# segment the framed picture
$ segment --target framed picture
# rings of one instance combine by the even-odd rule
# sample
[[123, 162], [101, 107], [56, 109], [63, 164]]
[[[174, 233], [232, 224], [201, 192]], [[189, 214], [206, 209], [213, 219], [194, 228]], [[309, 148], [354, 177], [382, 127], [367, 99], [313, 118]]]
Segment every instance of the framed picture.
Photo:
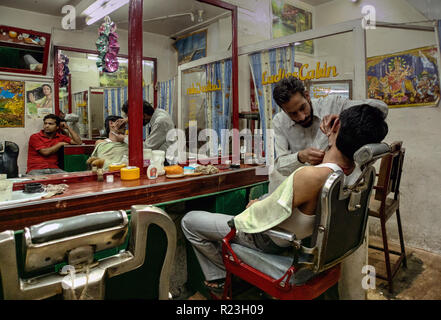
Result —
[[206, 57], [207, 45], [207, 29], [197, 32], [178, 38], [173, 45], [178, 53], [178, 65]]
[[367, 58], [367, 64], [366, 68], [367, 76], [367, 97], [383, 100], [390, 107], [399, 107], [424, 106], [437, 104], [440, 98], [440, 86], [438, 74], [437, 56], [438, 52], [436, 46], [429, 46], [386, 55], [371, 57]]
[[316, 99], [334, 95], [340, 96], [345, 98], [352, 99], [352, 80], [336, 80], [334, 81], [310, 81], [307, 86], [310, 94], [310, 97]]
[[54, 107], [53, 98], [53, 83], [33, 82], [27, 81], [25, 86], [26, 92], [26, 115], [37, 118], [41, 118], [48, 114], [53, 113], [53, 105]]
[[21, 81], [0, 80], [0, 127], [4, 128], [9, 127], [24, 127], [25, 103], [24, 97], [25, 95], [25, 82]]
[[[306, 31], [312, 29], [313, 27], [312, 13], [304, 9], [296, 7], [287, 3], [285, 0], [271, 0], [272, 24], [272, 37], [275, 38], [283, 37], [291, 34]], [[309, 40], [296, 44], [296, 51], [310, 54], [314, 54], [313, 40]]]

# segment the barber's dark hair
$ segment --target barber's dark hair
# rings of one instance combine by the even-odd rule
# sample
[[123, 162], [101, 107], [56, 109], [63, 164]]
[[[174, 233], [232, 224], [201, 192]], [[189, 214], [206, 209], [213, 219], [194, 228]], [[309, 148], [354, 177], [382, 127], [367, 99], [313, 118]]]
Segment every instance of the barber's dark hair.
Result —
[[[150, 103], [144, 100], [143, 101], [143, 114], [146, 114], [150, 116], [153, 115], [154, 111], [154, 109]], [[128, 116], [128, 112], [129, 104], [127, 100], [123, 105], [122, 107], [122, 111]]]
[[341, 153], [351, 160], [353, 160], [353, 156], [356, 151], [364, 145], [371, 143], [379, 143], [384, 139], [388, 132], [388, 126], [384, 119], [384, 114], [380, 109], [366, 104], [362, 104], [351, 107], [341, 112], [339, 117], [340, 121], [340, 129], [336, 141], [336, 146]]
[[277, 82], [273, 90], [273, 97], [277, 104], [282, 108], [282, 105], [288, 102], [292, 96], [298, 92], [305, 97], [305, 88], [303, 82], [295, 77], [291, 76], [281, 80]]
[[43, 122], [47, 119], [54, 119], [56, 122], [57, 126], [59, 126], [61, 121], [61, 118], [54, 114], [48, 114], [43, 118]]
[[117, 120], [122, 118], [121, 116], [111, 115], [107, 117], [106, 116], [105, 123], [106, 136], [107, 138], [109, 137], [110, 129], [109, 121], [115, 122]]

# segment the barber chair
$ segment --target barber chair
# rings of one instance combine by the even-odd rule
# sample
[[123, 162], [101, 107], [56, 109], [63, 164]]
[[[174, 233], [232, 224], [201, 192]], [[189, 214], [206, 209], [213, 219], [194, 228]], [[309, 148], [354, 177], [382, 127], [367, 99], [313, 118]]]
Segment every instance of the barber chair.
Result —
[[[123, 282], [128, 282], [123, 276], [132, 271], [143, 267], [146, 261], [147, 231], [151, 224], [158, 226], [164, 231], [167, 239], [167, 248], [160, 273], [158, 297], [165, 301], [169, 296], [169, 280], [176, 247], [176, 228], [170, 217], [162, 210], [156, 207], [143, 205], [133, 205], [131, 209], [131, 221], [124, 210], [99, 212], [45, 222], [24, 229], [22, 241], [22, 255], [17, 255], [15, 235], [13, 231], [0, 232], [0, 278], [3, 289], [4, 299], [43, 299], [56, 296], [66, 299], [107, 299], [106, 286], [111, 280], [123, 277]], [[130, 290], [147, 290], [149, 283], [144, 283], [136, 278], [130, 285]], [[115, 251], [118, 253], [99, 259], [95, 258], [99, 253]], [[59, 267], [64, 264], [60, 271], [55, 271], [55, 266]], [[124, 285], [113, 288], [121, 291], [121, 287], [128, 287]], [[121, 249], [127, 241], [126, 249]], [[152, 256], [147, 260], [152, 264]]]
[[18, 177], [18, 167], [17, 162], [19, 151], [19, 147], [16, 143], [9, 141], [0, 142], [0, 173], [7, 174], [7, 178], [14, 178]]
[[354, 159], [362, 172], [356, 182], [350, 186], [344, 186], [344, 174], [340, 172], [331, 173], [321, 191], [316, 212], [316, 222], [309, 246], [304, 246], [300, 240], [293, 234], [274, 228], [264, 233], [292, 242], [292, 248], [286, 255], [277, 255], [265, 253], [232, 242], [235, 235], [234, 220], [230, 221], [231, 230], [222, 242], [223, 261], [227, 272], [224, 290], [222, 299], [232, 299], [232, 275], [239, 277], [273, 297], [277, 299], [290, 300], [301, 300], [314, 299], [320, 296], [333, 286], [337, 285], [340, 277], [340, 263], [360, 247], [364, 240], [369, 211], [368, 206], [375, 176], [375, 170], [372, 164], [378, 159], [390, 151], [390, 147], [385, 143], [365, 145], [354, 154]]

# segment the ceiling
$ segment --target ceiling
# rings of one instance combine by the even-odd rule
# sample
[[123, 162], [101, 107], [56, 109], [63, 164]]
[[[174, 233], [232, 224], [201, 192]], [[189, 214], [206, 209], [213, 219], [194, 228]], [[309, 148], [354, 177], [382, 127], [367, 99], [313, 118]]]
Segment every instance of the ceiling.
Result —
[[[226, 16], [230, 11], [193, 0], [143, 0], [143, 17], [144, 21], [143, 26], [143, 31], [169, 36], [175, 36], [182, 31], [192, 27], [204, 26], [203, 22], [198, 22], [198, 10], [203, 10], [202, 17], [204, 21], [210, 20], [221, 15]], [[73, 5], [76, 9], [76, 28], [84, 30], [95, 30], [99, 23], [99, 21], [89, 26], [85, 25], [85, 16], [80, 14], [95, 0], [1, 0], [1, 5], [13, 8], [36, 12], [36, 13], [47, 14], [60, 17], [65, 15], [61, 12], [64, 5]], [[128, 30], [128, 21], [129, 3], [110, 14], [110, 18], [117, 23], [118, 28]], [[193, 22], [191, 14], [193, 14]]]

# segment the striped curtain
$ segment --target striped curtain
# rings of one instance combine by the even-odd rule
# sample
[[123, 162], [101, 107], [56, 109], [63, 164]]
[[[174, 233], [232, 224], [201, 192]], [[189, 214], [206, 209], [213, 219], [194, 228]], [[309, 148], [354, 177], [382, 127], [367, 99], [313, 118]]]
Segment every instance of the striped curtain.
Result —
[[[294, 60], [295, 56], [294, 45], [263, 51], [249, 55], [249, 60], [255, 87], [256, 102], [258, 107], [261, 121], [261, 127], [263, 131], [264, 147], [266, 151], [266, 144], [273, 145], [272, 141], [266, 141], [267, 134], [265, 129], [272, 129], [272, 119], [280, 110], [277, 104], [272, 97], [272, 92], [275, 85], [278, 81], [289, 73], [293, 73], [295, 66]], [[273, 157], [275, 157], [273, 147], [265, 153], [267, 163], [272, 163]]]
[[158, 82], [158, 91], [159, 99], [158, 108], [162, 109], [168, 112], [171, 116], [173, 119], [174, 105], [174, 97], [175, 79], [171, 79], [171, 80], [160, 82]]
[[[206, 128], [214, 129], [219, 137], [223, 155], [227, 152], [229, 144], [227, 138], [222, 133], [222, 129], [231, 129], [231, 108], [232, 104], [231, 93], [232, 69], [232, 63], [231, 59], [227, 59], [209, 64], [206, 65], [206, 71], [207, 87], [211, 86], [222, 89], [206, 92], [205, 114], [206, 124]], [[216, 151], [218, 146], [212, 146]]]
[[[110, 115], [124, 116], [122, 109], [123, 104], [128, 100], [128, 87], [114, 87], [110, 88], [103, 88], [104, 98], [104, 118]], [[143, 99], [153, 104], [153, 93], [154, 95], [153, 85], [148, 85], [143, 87]]]

